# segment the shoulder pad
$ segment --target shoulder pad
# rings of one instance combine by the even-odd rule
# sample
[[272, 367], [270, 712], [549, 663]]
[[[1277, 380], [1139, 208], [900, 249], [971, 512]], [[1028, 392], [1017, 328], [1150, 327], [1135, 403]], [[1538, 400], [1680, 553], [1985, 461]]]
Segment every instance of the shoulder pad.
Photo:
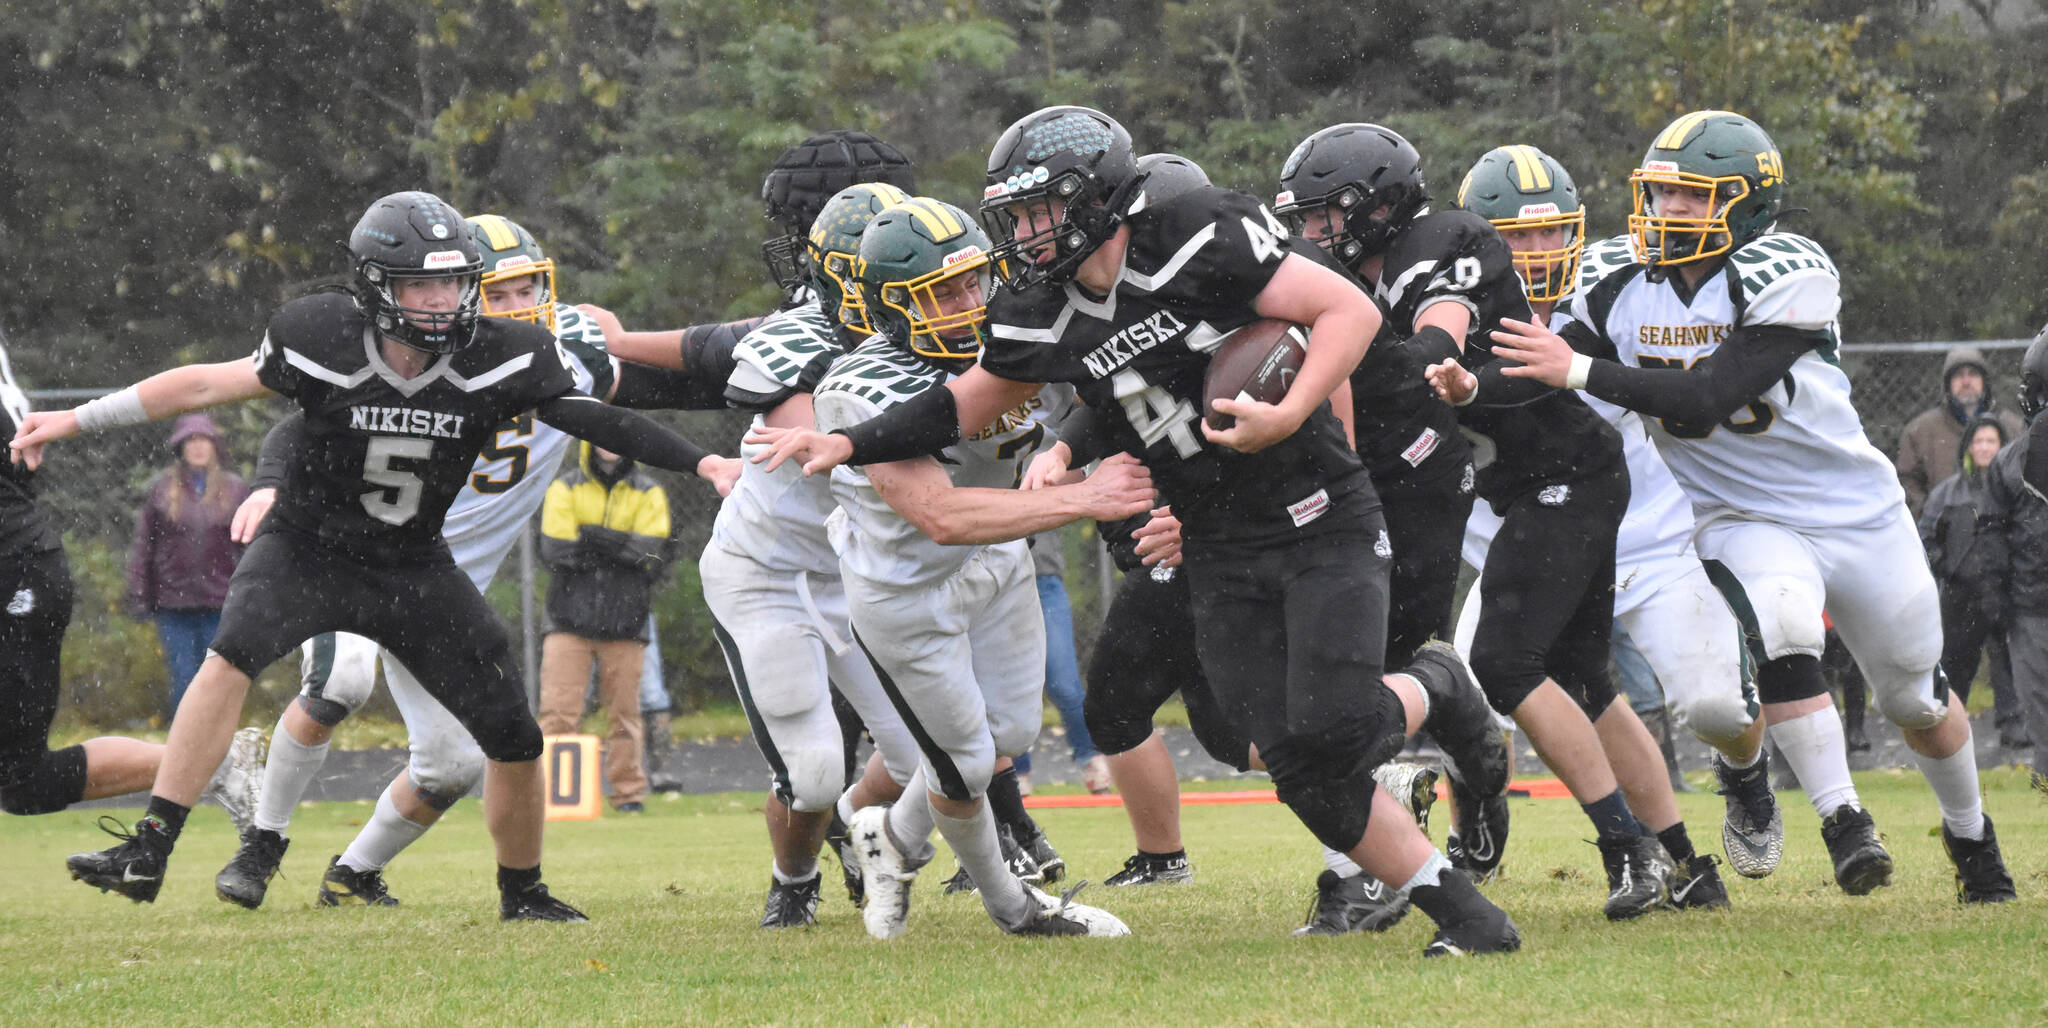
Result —
[[813, 392], [820, 396], [837, 391], [857, 396], [885, 409], [921, 394], [944, 381], [947, 374], [898, 349], [895, 345], [879, 337], [836, 360]]
[[1751, 241], [1730, 254], [1729, 262], [1742, 286], [1744, 293], [1753, 299], [1778, 279], [1799, 270], [1819, 270], [1831, 278], [1839, 279], [1839, 273], [1823, 248], [1817, 243], [1803, 236], [1789, 233], [1767, 233]]
[[1631, 237], [1625, 234], [1607, 238], [1587, 245], [1583, 251], [1575, 290], [1582, 292], [1588, 290], [1605, 278], [1624, 267], [1636, 263]]
[[1453, 210], [1426, 214], [1402, 230], [1389, 249], [1382, 266], [1378, 292], [1390, 309], [1426, 292], [1472, 292], [1491, 280], [1514, 275], [1510, 250], [1488, 221], [1468, 211]]
[[609, 394], [617, 376], [615, 362], [609, 353], [604, 333], [597, 321], [571, 305], [557, 303], [555, 308], [556, 320], [556, 338], [559, 349], [587, 373], [592, 383], [590, 394], [601, 398]]
[[1730, 292], [1741, 324], [1776, 325], [1807, 329], [1831, 328], [1840, 310], [1840, 284], [1838, 271], [1824, 250], [1811, 239], [1791, 233], [1768, 233], [1742, 246], [1730, 255], [1727, 272], [1732, 281]]
[[367, 323], [360, 314], [352, 297], [340, 292], [325, 291], [291, 300], [276, 310], [268, 323], [267, 332], [274, 345], [310, 354], [329, 349], [339, 343], [359, 343], [362, 331]]

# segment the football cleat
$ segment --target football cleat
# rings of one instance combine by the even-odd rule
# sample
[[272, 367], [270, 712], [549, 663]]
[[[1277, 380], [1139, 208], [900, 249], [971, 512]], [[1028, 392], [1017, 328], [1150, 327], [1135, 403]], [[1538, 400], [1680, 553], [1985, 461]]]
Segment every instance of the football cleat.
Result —
[[262, 728], [246, 727], [234, 732], [227, 755], [205, 787], [201, 796], [214, 800], [228, 814], [238, 833], [247, 833], [251, 826], [259, 797], [266, 749]]
[[1676, 867], [1670, 890], [1670, 905], [1675, 909], [1722, 909], [1730, 906], [1729, 895], [1716, 867], [1717, 858], [1710, 854], [1698, 854]]
[[1424, 958], [1455, 957], [1514, 952], [1521, 947], [1521, 938], [1517, 927], [1504, 911], [1489, 904], [1487, 908], [1461, 920], [1440, 927], [1423, 951]]
[[290, 841], [280, 833], [253, 827], [243, 832], [239, 849], [231, 860], [216, 877], [216, 892], [220, 899], [240, 905], [248, 909], [257, 909], [263, 902], [270, 879], [277, 873]]
[[1429, 713], [1422, 728], [1442, 747], [1454, 784], [1462, 782], [1466, 789], [1480, 796], [1500, 795], [1508, 788], [1508, 753], [1494, 713], [1464, 661], [1450, 644], [1434, 639], [1416, 651], [1414, 663], [1430, 665], [1442, 671], [1443, 675], [1416, 675], [1429, 699]]
[[1871, 815], [1866, 811], [1844, 804], [1822, 821], [1821, 830], [1824, 842], [1833, 862], [1836, 881], [1846, 894], [1861, 896], [1889, 883], [1893, 862], [1880, 840]]
[[359, 870], [338, 863], [340, 858], [338, 854], [330, 860], [330, 865], [323, 877], [317, 900], [318, 906], [331, 907], [354, 905], [392, 907], [400, 905], [398, 900], [390, 894], [382, 878], [381, 869]]
[[1505, 793], [1482, 797], [1468, 792], [1456, 777], [1451, 777], [1450, 789], [1458, 805], [1456, 824], [1446, 839], [1446, 855], [1453, 866], [1468, 873], [1477, 882], [1485, 882], [1498, 875], [1508, 830], [1509, 814]]
[[544, 884], [537, 883], [528, 888], [515, 892], [501, 891], [501, 904], [500, 915], [502, 921], [536, 921], [570, 923], [587, 923], [588, 918], [574, 907], [552, 896]]
[[1180, 856], [1164, 857], [1140, 853], [1125, 860], [1123, 869], [1111, 875], [1102, 884], [1113, 887], [1184, 883], [1192, 880], [1192, 868], [1190, 862], [1184, 852]]
[[887, 828], [887, 806], [872, 806], [856, 811], [849, 830], [867, 901], [862, 910], [865, 927], [873, 938], [893, 940], [905, 932], [910, 901], [910, 887], [918, 874], [890, 837]]
[[1988, 815], [1983, 815], [1983, 838], [1979, 840], [1960, 839], [1952, 835], [1944, 823], [1940, 832], [1944, 849], [1955, 866], [1959, 902], [1966, 903], [2005, 903], [2017, 899], [2013, 880], [2005, 867], [1992, 823]]
[[[1019, 877], [1035, 884], [1050, 886], [1059, 882], [1064, 875], [1065, 861], [1051, 845], [1042, 831], [1036, 831], [1027, 837], [1016, 841], [1026, 859], [1030, 861], [1030, 874], [1019, 873]], [[1013, 863], [1013, 870], [1020, 866]]]
[[132, 831], [122, 829], [119, 820], [103, 815], [99, 822], [100, 829], [122, 841], [108, 850], [74, 854], [67, 858], [67, 866], [73, 878], [106, 891], [116, 892], [136, 902], [153, 902], [160, 890], [173, 842], [157, 819], [147, 815], [136, 823]]
[[1670, 902], [1674, 866], [1662, 846], [1653, 836], [1614, 836], [1598, 842], [1610, 890], [1605, 906], [1605, 917], [1615, 921], [1632, 919]]
[[1125, 937], [1131, 934], [1127, 925], [1112, 914], [1099, 908], [1073, 902], [1073, 897], [1089, 884], [1083, 881], [1055, 898], [1026, 882], [1023, 887], [1030, 905], [1030, 914], [1021, 926], [1004, 928], [1009, 934], [1045, 936], [1080, 936], [1104, 938]]
[[1373, 769], [1371, 777], [1394, 798], [1407, 806], [1420, 828], [1427, 834], [1429, 811], [1436, 799], [1435, 785], [1440, 775], [1436, 770], [1425, 765], [1402, 761], [1389, 761]]
[[1740, 875], [1750, 878], [1764, 878], [1776, 870], [1782, 855], [1784, 833], [1782, 815], [1769, 785], [1770, 761], [1766, 751], [1750, 769], [1734, 769], [1718, 752], [1712, 756], [1712, 767], [1718, 783], [1717, 790], [1724, 798], [1726, 807], [1722, 827], [1722, 839], [1730, 866]]
[[1316, 897], [1312, 901], [1304, 924], [1292, 931], [1295, 936], [1344, 934], [1355, 931], [1385, 931], [1400, 921], [1410, 908], [1410, 901], [1397, 890], [1366, 874], [1342, 877], [1327, 868], [1318, 876]]
[[858, 864], [855, 859], [848, 828], [835, 809], [828, 826], [825, 838], [841, 865], [843, 881], [850, 902], [858, 909], [864, 902], [864, 894]]
[[766, 929], [807, 927], [816, 925], [816, 911], [820, 898], [821, 874], [813, 874], [809, 879], [787, 883], [772, 879], [760, 927]]

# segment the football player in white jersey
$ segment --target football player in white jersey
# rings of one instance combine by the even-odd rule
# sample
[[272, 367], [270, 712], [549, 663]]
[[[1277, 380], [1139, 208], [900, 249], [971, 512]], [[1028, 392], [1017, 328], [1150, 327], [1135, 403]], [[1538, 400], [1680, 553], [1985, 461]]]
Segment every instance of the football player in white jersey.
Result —
[[[330, 862], [316, 898], [320, 905], [396, 905], [383, 880], [381, 870], [472, 788], [484, 770], [484, 753], [446, 708], [426, 693], [413, 673], [367, 638], [351, 633], [330, 633], [308, 640], [302, 648], [302, 693], [280, 716], [263, 773], [265, 794], [237, 852], [215, 879], [219, 898], [253, 909], [259, 906], [286, 850], [291, 814], [324, 763], [334, 727], [369, 700], [381, 655], [392, 697], [407, 727], [410, 751], [408, 766], [389, 784], [357, 838]], [[540, 505], [547, 486], [575, 439], [525, 413], [504, 424], [480, 454], [448, 513], [442, 530], [452, 557], [480, 591], [486, 588]], [[579, 389], [595, 397], [612, 396], [620, 366], [606, 351], [604, 335], [591, 318], [557, 299], [553, 263], [525, 228], [499, 215], [482, 215], [467, 221], [484, 263], [481, 287], [483, 314], [539, 324], [554, 331], [560, 357]], [[258, 490], [236, 516], [237, 533], [250, 538], [275, 496], [275, 487]], [[296, 434], [297, 417], [282, 424], [265, 448], [269, 458]], [[737, 471], [736, 462], [716, 457], [704, 466], [708, 481]], [[258, 484], [274, 473], [262, 468]]]
[[[1049, 386], [1004, 415], [993, 426], [932, 456], [834, 470], [831, 490], [840, 508], [827, 525], [840, 562], [855, 641], [871, 661], [883, 688], [920, 744], [923, 758], [899, 803], [857, 811], [849, 825], [866, 892], [864, 919], [870, 935], [893, 939], [905, 930], [911, 880], [934, 853], [929, 838], [934, 827], [944, 836], [999, 927], [1016, 934], [1122, 936], [1129, 928], [1107, 912], [1042, 893], [1013, 874], [1000, 849], [997, 824], [985, 796], [998, 757], [1021, 753], [1037, 735], [1042, 709], [1044, 637], [1026, 536], [1082, 517], [1123, 518], [1150, 509], [1155, 499], [1148, 472], [1128, 456], [1113, 460], [1081, 484], [1023, 492], [1015, 489], [1030, 459], [1048, 439], [1047, 416], [1071, 400], [1071, 391]], [[812, 396], [817, 430], [848, 428], [943, 384], [972, 365], [981, 349], [991, 276], [988, 238], [970, 215], [948, 204], [919, 196], [876, 215], [863, 234], [857, 261], [859, 294], [879, 334], [834, 365]]]
[[1991, 823], [1983, 813], [1968, 719], [1936, 669], [1941, 648], [1936, 590], [1890, 462], [1867, 441], [1837, 360], [1840, 284], [1835, 266], [1816, 242], [1774, 229], [1784, 191], [1782, 158], [1766, 133], [1748, 118], [1723, 110], [1683, 115], [1658, 134], [1631, 179], [1633, 259], [1579, 292], [1563, 337], [1542, 325], [1515, 323], [1494, 334], [1497, 352], [1523, 365], [1478, 380], [1481, 393], [1520, 378], [1579, 389], [1644, 416], [1665, 462], [1693, 502], [1696, 549], [1746, 631], [1771, 735], [1814, 803], [1841, 888], [1858, 895], [1888, 883], [1892, 864], [1847, 774], [1842, 729], [1821, 677], [1824, 608], [1867, 677], [1883, 712], [1901, 729], [1942, 809], [1941, 838], [1958, 871], [1959, 896], [1966, 902], [1999, 902], [2014, 896]]
[[[1691, 546], [1692, 517], [1684, 496], [1655, 451], [1637, 415], [1590, 396], [1581, 397], [1621, 433], [1631, 484], [1630, 498], [1617, 541], [1614, 614], [1653, 668], [1680, 723], [1717, 751], [1714, 765], [1727, 805], [1722, 834], [1730, 864], [1745, 877], [1760, 878], [1774, 871], [1782, 851], [1782, 821], [1769, 785], [1758, 700], [1740, 649], [1740, 627], [1715, 591]], [[1518, 145], [1488, 151], [1467, 173], [1458, 190], [1456, 205], [1490, 220], [1510, 247], [1537, 324], [1560, 324], [1582, 270], [1595, 282], [1615, 259], [1626, 259], [1626, 237], [1612, 238], [1585, 252], [1585, 210], [1572, 177], [1555, 159], [1532, 146]], [[1622, 759], [1636, 749], [1607, 747], [1632, 807], [1661, 836], [1679, 816], [1670, 792], [1647, 787], [1646, 778], [1665, 776], [1662, 765]], [[1476, 510], [1466, 526], [1465, 558], [1481, 568], [1501, 521], [1489, 510]], [[1681, 905], [1697, 902], [1696, 891], [1720, 884], [1693, 881], [1699, 874], [1684, 874], [1672, 891]], [[1683, 871], [1711, 870], [1711, 857], [1673, 852]], [[1462, 640], [1476, 627], [1478, 611], [1469, 604], [1458, 630]], [[1612, 709], [1595, 724], [1623, 717]]]
[[[705, 601], [713, 614], [715, 632], [757, 743], [772, 772], [773, 785], [764, 807], [774, 857], [762, 928], [814, 925], [820, 885], [817, 856], [835, 815], [843, 826], [858, 808], [895, 799], [916, 768], [918, 748], [862, 653], [854, 648], [839, 563], [824, 526], [836, 506], [827, 476], [808, 477], [791, 464], [771, 472], [751, 462], [721, 507], [699, 564]], [[807, 258], [796, 264], [810, 277], [805, 301], [772, 314], [740, 342], [725, 394], [732, 406], [756, 412], [755, 425], [812, 427], [812, 391], [835, 362], [872, 333], [864, 306], [842, 302], [862, 233], [875, 215], [910, 198], [888, 182], [851, 185], [829, 199], [811, 225]], [[887, 773], [879, 782], [866, 778], [847, 789], [844, 773], [851, 756], [830, 696], [834, 687], [855, 708], [873, 738]], [[849, 873], [853, 867], [850, 847], [840, 852]], [[858, 901], [858, 874], [848, 882]]]

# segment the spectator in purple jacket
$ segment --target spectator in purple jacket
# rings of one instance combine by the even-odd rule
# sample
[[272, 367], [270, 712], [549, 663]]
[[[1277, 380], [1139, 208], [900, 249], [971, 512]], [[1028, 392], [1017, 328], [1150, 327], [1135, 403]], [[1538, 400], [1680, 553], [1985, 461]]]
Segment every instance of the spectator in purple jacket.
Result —
[[233, 512], [250, 491], [243, 480], [222, 466], [219, 430], [209, 416], [194, 413], [177, 418], [169, 442], [174, 464], [151, 481], [139, 518], [128, 570], [127, 610], [135, 617], [152, 619], [157, 626], [169, 674], [171, 690], [169, 713], [175, 712], [187, 686], [198, 669], [217, 628], [228, 584], [241, 548], [228, 535]]

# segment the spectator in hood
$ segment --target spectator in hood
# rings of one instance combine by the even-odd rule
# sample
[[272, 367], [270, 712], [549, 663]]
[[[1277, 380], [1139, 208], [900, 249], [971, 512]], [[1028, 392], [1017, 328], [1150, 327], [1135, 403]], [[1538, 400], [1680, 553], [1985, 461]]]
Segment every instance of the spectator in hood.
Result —
[[201, 664], [218, 627], [228, 585], [241, 549], [229, 536], [232, 514], [250, 491], [244, 480], [224, 467], [220, 431], [206, 414], [192, 413], [176, 419], [169, 441], [173, 464], [151, 481], [138, 521], [128, 569], [127, 610], [135, 617], [153, 620], [158, 630], [170, 680], [170, 699], [166, 717], [173, 714]]
[[1943, 366], [1944, 395], [1942, 401], [1913, 417], [1902, 431], [1895, 465], [1909, 507], [1917, 519], [1921, 514], [1932, 487], [1958, 471], [1964, 428], [1980, 416], [1993, 416], [2003, 425], [2005, 439], [2016, 438], [2024, 426], [2018, 414], [1997, 408], [1989, 386], [1988, 366], [1981, 351], [1969, 345], [1950, 349]]
[[2001, 746], [2010, 750], [2030, 745], [2014, 687], [2006, 637], [2004, 547], [1979, 542], [1977, 521], [1987, 505], [1988, 469], [2009, 438], [2002, 420], [1986, 414], [1972, 421], [1963, 440], [1958, 472], [1938, 483], [1928, 497], [1918, 524], [1941, 595], [1944, 644], [1941, 666], [1951, 688], [1966, 701], [1979, 668], [1979, 655], [1988, 656], [1994, 711]]

